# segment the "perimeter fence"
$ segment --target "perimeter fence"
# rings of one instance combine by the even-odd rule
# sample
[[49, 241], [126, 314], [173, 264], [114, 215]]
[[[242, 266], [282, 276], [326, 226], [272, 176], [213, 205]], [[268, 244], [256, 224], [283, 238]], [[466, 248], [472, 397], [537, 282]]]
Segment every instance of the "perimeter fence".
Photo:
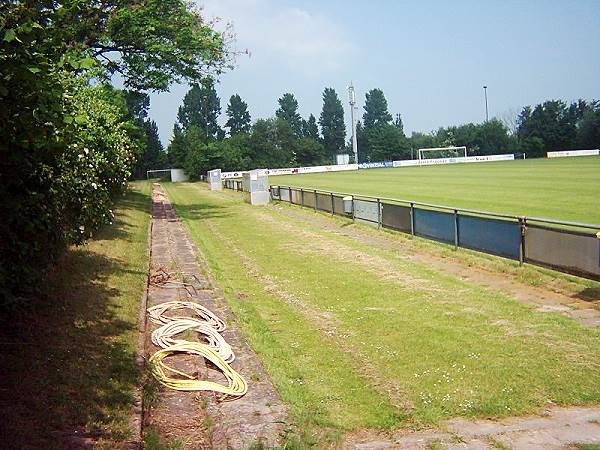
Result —
[[[287, 186], [270, 186], [271, 198], [309, 208], [351, 218], [355, 221], [381, 228], [386, 228], [453, 245], [456, 249], [460, 247], [512, 259], [521, 263], [525, 262], [592, 279], [600, 280], [600, 225], [503, 214], [423, 203], [415, 201]], [[224, 186], [241, 191], [241, 183], [227, 179]]]
[[236, 179], [226, 179], [224, 180], [223, 181], [223, 187], [234, 190], [239, 191], [243, 191], [242, 182], [242, 180]]

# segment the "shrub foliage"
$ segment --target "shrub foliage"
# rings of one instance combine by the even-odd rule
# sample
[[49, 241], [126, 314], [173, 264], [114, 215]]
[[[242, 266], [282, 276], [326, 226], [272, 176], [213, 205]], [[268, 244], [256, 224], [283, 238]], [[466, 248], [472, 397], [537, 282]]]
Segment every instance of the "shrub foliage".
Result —
[[142, 153], [147, 143], [144, 132], [127, 107], [124, 93], [111, 87], [108, 82], [112, 73], [119, 71], [127, 87], [136, 90], [165, 90], [175, 80], [199, 82], [210, 72], [219, 72], [227, 66], [226, 36], [218, 33], [182, 0], [153, 0], [143, 3], [128, 1], [63, 0], [29, 2], [9, 1], [0, 3], [0, 196], [2, 203], [3, 218], [0, 222], [0, 299], [5, 307], [26, 294], [37, 291], [45, 271], [60, 255], [67, 245], [84, 243], [102, 224], [112, 220], [111, 206], [116, 196], [124, 192], [136, 160]]

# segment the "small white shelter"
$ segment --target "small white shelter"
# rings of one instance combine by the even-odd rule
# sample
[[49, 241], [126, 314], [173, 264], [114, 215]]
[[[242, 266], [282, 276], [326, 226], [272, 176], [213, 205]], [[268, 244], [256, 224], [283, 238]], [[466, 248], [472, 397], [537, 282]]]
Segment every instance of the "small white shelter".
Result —
[[243, 173], [242, 187], [243, 187], [245, 201], [253, 205], [265, 205], [269, 203], [269, 185], [267, 171], [258, 169]]
[[221, 191], [223, 188], [221, 178], [221, 169], [215, 169], [208, 171], [207, 176], [208, 181], [210, 190], [213, 191]]

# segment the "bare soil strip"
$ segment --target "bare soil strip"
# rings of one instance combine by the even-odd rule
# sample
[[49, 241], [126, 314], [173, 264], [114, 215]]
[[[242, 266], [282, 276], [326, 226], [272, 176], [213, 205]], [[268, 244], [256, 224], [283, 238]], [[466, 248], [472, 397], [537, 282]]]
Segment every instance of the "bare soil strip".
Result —
[[539, 312], [557, 312], [570, 317], [584, 325], [592, 327], [600, 327], [600, 292], [595, 289], [586, 289], [578, 293], [569, 292], [558, 283], [554, 284], [544, 284], [538, 287], [526, 284], [520, 281], [512, 274], [495, 271], [484, 264], [473, 265], [457, 258], [447, 257], [440, 252], [415, 246], [409, 238], [354, 226], [344, 226], [322, 214], [313, 214], [306, 211], [297, 211], [291, 208], [275, 206], [277, 212], [285, 217], [317, 226], [326, 233], [344, 236], [363, 243], [367, 243], [372, 247], [395, 251], [404, 259], [420, 263], [473, 284], [489, 289], [504, 292], [514, 299], [538, 306]]
[[[227, 321], [228, 327], [222, 335], [235, 351], [236, 358], [232, 365], [248, 382], [248, 392], [243, 398], [221, 403], [215, 393], [196, 393], [162, 389], [155, 404], [146, 409], [145, 426], [156, 428], [164, 439], [179, 443], [184, 448], [245, 449], [258, 442], [271, 447], [277, 445], [282, 424], [287, 418], [286, 408], [279, 398], [269, 378], [256, 355], [245, 342], [228, 307], [215, 291], [213, 282], [202, 269], [197, 261], [202, 256], [191, 242], [184, 227], [179, 221], [162, 188], [154, 184], [152, 212], [153, 216], [152, 237], [151, 273], [162, 267], [174, 272], [185, 272], [196, 276], [198, 296], [192, 299], [184, 288], [167, 288], [150, 285], [148, 292], [148, 306], [174, 300], [189, 300], [199, 302]], [[222, 382], [223, 378], [220, 374], [196, 358], [176, 357], [170, 361], [175, 368], [190, 373], [196, 373], [200, 379]], [[148, 323], [145, 345], [148, 356], [156, 350], [150, 340], [150, 335], [156, 325]]]

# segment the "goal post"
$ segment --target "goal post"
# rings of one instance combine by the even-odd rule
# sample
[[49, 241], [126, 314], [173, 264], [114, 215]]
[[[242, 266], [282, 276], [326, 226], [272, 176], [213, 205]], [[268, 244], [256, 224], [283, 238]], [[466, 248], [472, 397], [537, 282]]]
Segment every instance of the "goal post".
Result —
[[147, 179], [168, 179], [168, 181], [171, 181], [171, 169], [161, 169], [159, 170], [147, 170], [146, 175], [147, 175]]
[[425, 158], [424, 155], [427, 152], [439, 152], [439, 158], [454, 157], [458, 156], [463, 157], [467, 157], [467, 146], [460, 146], [456, 147], [451, 145], [450, 147], [428, 148], [424, 148], [418, 149], [418, 160], [427, 159], [431, 158]]

